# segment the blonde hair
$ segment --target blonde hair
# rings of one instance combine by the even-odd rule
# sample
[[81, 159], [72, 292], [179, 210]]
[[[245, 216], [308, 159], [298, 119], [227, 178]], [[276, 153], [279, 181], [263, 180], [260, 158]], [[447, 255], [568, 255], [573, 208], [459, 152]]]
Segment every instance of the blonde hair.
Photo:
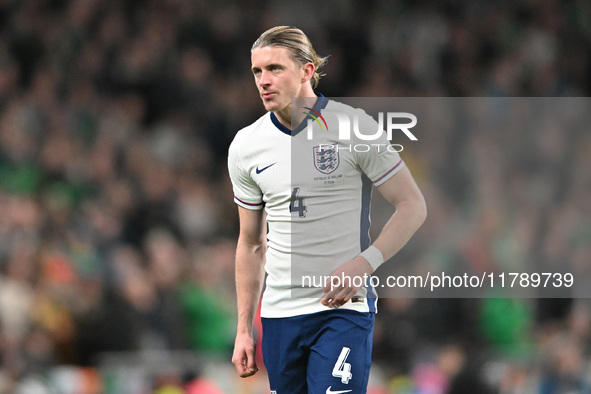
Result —
[[311, 80], [312, 87], [316, 88], [321, 77], [326, 75], [318, 71], [327, 61], [328, 57], [322, 57], [317, 54], [312, 45], [308, 37], [300, 29], [289, 26], [277, 26], [266, 31], [255, 41], [251, 49], [260, 48], [270, 46], [275, 46], [287, 48], [291, 53], [294, 60], [301, 64], [311, 63], [315, 65], [315, 70]]

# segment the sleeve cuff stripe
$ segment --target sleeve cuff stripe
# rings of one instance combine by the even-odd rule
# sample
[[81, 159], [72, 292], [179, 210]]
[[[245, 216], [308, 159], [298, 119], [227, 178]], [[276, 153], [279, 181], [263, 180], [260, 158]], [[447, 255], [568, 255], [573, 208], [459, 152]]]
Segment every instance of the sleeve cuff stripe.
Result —
[[249, 203], [242, 200], [235, 196], [234, 197], [234, 198], [236, 201], [249, 206], [262, 206], [263, 204], [263, 202], [257, 203]]
[[373, 183], [377, 183], [397, 168], [403, 161], [401, 158], [398, 163], [388, 171], [380, 177], [377, 179], [373, 181]]

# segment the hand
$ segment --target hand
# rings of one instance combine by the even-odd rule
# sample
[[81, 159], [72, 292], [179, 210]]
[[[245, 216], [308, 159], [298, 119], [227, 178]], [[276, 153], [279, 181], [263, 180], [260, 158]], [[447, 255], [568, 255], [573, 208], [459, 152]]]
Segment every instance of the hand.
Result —
[[[321, 301], [322, 304], [331, 308], [337, 308], [348, 302], [352, 297], [356, 295], [360, 288], [365, 285], [365, 280], [374, 270], [365, 258], [359, 256], [347, 262], [338, 267], [331, 275], [331, 280], [324, 286], [323, 290], [325, 294]], [[356, 287], [355, 284], [360, 284], [361, 286]]]
[[234, 350], [232, 360], [232, 362], [235, 366], [241, 378], [245, 378], [254, 375], [258, 370], [255, 359], [255, 351], [256, 343], [250, 334], [238, 334], [236, 337]]

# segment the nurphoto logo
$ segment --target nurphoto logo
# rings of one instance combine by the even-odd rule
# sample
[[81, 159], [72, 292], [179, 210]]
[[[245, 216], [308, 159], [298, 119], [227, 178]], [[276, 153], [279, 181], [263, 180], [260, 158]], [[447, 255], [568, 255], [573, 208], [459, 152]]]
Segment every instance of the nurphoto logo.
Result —
[[[351, 140], [351, 130], [359, 140], [366, 141], [375, 141], [382, 138], [385, 131], [388, 142], [392, 139], [394, 130], [402, 131], [411, 141], [416, 141], [419, 139], [409, 130], [417, 124], [417, 117], [411, 113], [405, 112], [379, 112], [377, 126], [376, 130], [369, 130], [369, 127], [360, 124], [360, 117], [358, 113], [349, 114], [341, 111], [323, 110], [321, 114], [311, 108], [303, 107], [311, 112], [304, 113], [310, 116], [307, 123], [306, 129], [308, 141], [314, 139], [313, 125], [315, 121], [321, 127], [319, 129], [328, 131], [328, 126], [325, 117], [329, 117], [336, 118], [338, 129], [338, 137], [340, 142]], [[320, 149], [331, 149], [352, 151], [359, 152], [367, 152], [375, 147], [379, 153], [387, 151], [402, 152], [403, 146], [399, 144], [381, 144], [358, 144], [350, 145], [330, 144], [320, 144]], [[400, 122], [400, 119], [406, 119], [408, 122]], [[320, 120], [324, 123], [324, 128]]]
[[[305, 112], [303, 113], [313, 118], [319, 125], [322, 131], [323, 127], [319, 120], [319, 118], [321, 119], [325, 126], [327, 131], [328, 131], [328, 126], [325, 119], [324, 118], [320, 113], [312, 108], [308, 107], [303, 107], [308, 110], [309, 110], [309, 112]], [[312, 138], [307, 138], [310, 139]]]

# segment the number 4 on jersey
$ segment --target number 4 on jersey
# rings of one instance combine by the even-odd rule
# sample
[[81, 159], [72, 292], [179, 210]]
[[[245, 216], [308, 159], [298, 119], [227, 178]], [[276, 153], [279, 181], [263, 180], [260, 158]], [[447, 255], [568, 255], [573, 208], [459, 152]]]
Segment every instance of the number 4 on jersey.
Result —
[[340, 378], [342, 383], [347, 384], [352, 377], [351, 368], [351, 364], [345, 362], [350, 352], [350, 348], [346, 347], [343, 347], [339, 356], [333, 368], [332, 375], [335, 377]]
[[306, 217], [307, 208], [306, 207], [304, 203], [304, 199], [303, 198], [299, 198], [298, 196], [300, 189], [299, 187], [294, 187], [293, 191], [292, 192], [291, 199], [289, 207], [290, 212], [292, 213], [297, 212], [299, 215], [299, 217]]

